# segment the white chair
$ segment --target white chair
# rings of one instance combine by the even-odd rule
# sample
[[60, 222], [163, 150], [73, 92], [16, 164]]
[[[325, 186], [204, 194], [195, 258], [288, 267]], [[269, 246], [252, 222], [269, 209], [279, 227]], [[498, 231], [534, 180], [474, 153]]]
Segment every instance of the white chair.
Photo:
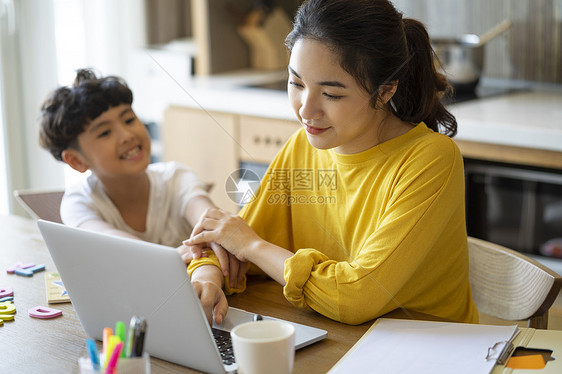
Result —
[[14, 195], [16, 199], [20, 204], [30, 215], [36, 219], [42, 219], [55, 222], [62, 223], [60, 215], [60, 205], [64, 192], [63, 190], [15, 190]]
[[[60, 204], [65, 190], [15, 190], [14, 195], [16, 199], [25, 210], [35, 219], [42, 219], [59, 223], [63, 223], [60, 216]], [[206, 183], [205, 186], [206, 191], [210, 192], [214, 185], [213, 183]]]
[[487, 241], [469, 237], [468, 240], [469, 260], [470, 267], [469, 276], [474, 300], [479, 312], [504, 320], [515, 321], [527, 320], [528, 327], [542, 329], [546, 329], [548, 325], [548, 311], [559, 294], [562, 287], [562, 277], [547, 267], [521, 253]]

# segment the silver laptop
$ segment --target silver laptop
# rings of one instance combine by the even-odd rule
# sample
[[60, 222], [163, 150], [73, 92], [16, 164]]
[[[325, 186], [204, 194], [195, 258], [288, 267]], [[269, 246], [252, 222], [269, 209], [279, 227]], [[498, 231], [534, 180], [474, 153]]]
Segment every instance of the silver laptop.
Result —
[[[38, 225], [56, 267], [68, 292], [79, 319], [87, 335], [101, 341], [103, 328], [115, 326], [116, 321], [123, 321], [127, 324], [133, 315], [146, 317], [147, 325], [145, 349], [152, 356], [205, 372], [214, 373], [236, 372], [236, 363], [224, 363], [214, 338], [212, 330], [228, 331], [237, 324], [253, 320], [256, 314], [230, 307], [222, 325], [209, 326], [198, 298], [191, 285], [184, 263], [174, 248], [141, 241], [96, 233], [39, 219]], [[293, 323], [296, 329], [295, 350], [324, 339], [328, 333], [324, 330]]]

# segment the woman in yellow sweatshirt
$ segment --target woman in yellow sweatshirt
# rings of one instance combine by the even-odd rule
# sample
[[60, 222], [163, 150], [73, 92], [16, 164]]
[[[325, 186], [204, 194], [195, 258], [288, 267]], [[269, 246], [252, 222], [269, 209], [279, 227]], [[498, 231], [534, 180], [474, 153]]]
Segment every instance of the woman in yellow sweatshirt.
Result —
[[[420, 22], [405, 18], [387, 1], [363, 0], [309, 0], [298, 9], [293, 30], [285, 40], [290, 51], [288, 91], [290, 102], [302, 127], [287, 143], [271, 164], [254, 201], [245, 206], [238, 216], [216, 209], [209, 210], [200, 220], [187, 243], [197, 250], [208, 243], [218, 250], [217, 243], [242, 262], [242, 274], [249, 261], [284, 286], [284, 295], [293, 304], [312, 309], [332, 319], [351, 324], [359, 324], [397, 309], [419, 312], [454, 321], [477, 322], [477, 311], [472, 300], [468, 276], [468, 259], [464, 204], [464, 180], [462, 156], [451, 138], [456, 132], [456, 120], [438, 100], [449, 89], [445, 78], [435, 70], [428, 34]], [[222, 288], [228, 293], [243, 291], [244, 282], [234, 288], [236, 267], [230, 269], [232, 279], [225, 281], [217, 256], [209, 254], [190, 263], [189, 270], [208, 317], [220, 322], [226, 311], [227, 303]]]

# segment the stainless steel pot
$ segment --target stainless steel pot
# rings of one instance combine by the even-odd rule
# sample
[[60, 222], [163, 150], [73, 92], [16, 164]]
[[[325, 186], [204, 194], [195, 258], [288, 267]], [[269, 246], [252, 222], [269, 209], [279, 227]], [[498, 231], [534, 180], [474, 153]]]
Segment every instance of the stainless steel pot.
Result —
[[443, 72], [456, 91], [473, 90], [478, 83], [483, 70], [484, 60], [484, 45], [480, 43], [480, 39], [477, 35], [471, 34], [467, 34], [456, 38], [448, 38], [432, 39], [432, 44], [437, 56], [439, 60], [437, 64], [438, 69]]
[[511, 22], [508, 20], [504, 20], [480, 36], [473, 34], [466, 34], [456, 38], [437, 38], [430, 40], [435, 51], [439, 61], [435, 61], [437, 66], [445, 75], [456, 91], [473, 91], [478, 83], [480, 79], [484, 66], [484, 48], [487, 43], [511, 27]]

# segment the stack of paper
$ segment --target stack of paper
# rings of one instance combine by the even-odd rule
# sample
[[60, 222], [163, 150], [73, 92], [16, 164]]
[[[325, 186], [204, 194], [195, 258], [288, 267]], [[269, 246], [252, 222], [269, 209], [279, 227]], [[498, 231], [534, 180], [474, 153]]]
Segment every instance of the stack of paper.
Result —
[[378, 320], [345, 356], [330, 370], [329, 374], [370, 372], [383, 373], [464, 373], [469, 374], [490, 373], [503, 349], [508, 346], [519, 332], [518, 326], [500, 326], [390, 319], [383, 319]]

